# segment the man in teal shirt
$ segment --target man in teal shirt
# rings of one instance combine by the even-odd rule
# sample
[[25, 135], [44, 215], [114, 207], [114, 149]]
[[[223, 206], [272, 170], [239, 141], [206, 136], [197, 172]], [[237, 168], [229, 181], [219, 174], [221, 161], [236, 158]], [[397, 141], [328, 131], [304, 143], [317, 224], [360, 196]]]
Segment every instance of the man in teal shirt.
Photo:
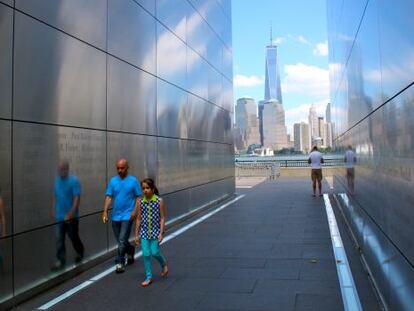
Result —
[[118, 249], [115, 261], [116, 265], [116, 272], [121, 273], [125, 271], [125, 257], [127, 254], [127, 263], [131, 265], [134, 261], [134, 254], [135, 250], [134, 246], [129, 243], [129, 238], [131, 230], [132, 224], [135, 218], [134, 210], [136, 201], [141, 195], [141, 190], [137, 178], [133, 176], [128, 176], [128, 163], [126, 159], [119, 159], [116, 164], [118, 175], [111, 178], [107, 187], [103, 214], [102, 219], [104, 223], [108, 223], [108, 210], [112, 203], [112, 226], [114, 235], [118, 245]]

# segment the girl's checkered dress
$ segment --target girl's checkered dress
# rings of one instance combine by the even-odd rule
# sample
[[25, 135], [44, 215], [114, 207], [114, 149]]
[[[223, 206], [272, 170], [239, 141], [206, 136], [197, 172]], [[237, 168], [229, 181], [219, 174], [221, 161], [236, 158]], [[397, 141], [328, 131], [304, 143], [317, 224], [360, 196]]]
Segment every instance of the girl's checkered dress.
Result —
[[141, 201], [141, 225], [140, 234], [142, 239], [158, 239], [160, 232], [160, 198], [154, 194], [153, 197], [149, 200], [144, 197]]

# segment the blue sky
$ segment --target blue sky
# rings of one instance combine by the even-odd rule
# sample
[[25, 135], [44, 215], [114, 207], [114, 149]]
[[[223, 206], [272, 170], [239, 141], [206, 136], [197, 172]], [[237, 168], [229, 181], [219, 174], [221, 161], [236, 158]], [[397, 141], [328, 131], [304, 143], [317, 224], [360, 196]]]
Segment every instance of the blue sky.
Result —
[[327, 42], [326, 17], [326, 0], [232, 0], [233, 42], [234, 90], [234, 100], [244, 96], [253, 97], [257, 102], [264, 98], [264, 77], [265, 47], [270, 41], [270, 25], [272, 25], [273, 33], [273, 41], [278, 47], [279, 70], [281, 75], [283, 104], [285, 109], [288, 132], [292, 133], [292, 124], [301, 121], [306, 121], [310, 104], [314, 104], [319, 115], [324, 116], [325, 107], [329, 99], [328, 51]]

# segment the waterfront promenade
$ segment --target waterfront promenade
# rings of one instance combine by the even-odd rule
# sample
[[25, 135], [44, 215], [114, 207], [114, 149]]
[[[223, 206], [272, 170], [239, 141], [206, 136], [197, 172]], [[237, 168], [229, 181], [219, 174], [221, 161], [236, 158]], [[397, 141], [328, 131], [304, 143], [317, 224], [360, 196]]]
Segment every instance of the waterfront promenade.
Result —
[[[251, 179], [239, 181], [237, 191], [242, 198], [162, 245], [162, 249], [169, 263], [170, 275], [167, 279], [155, 278], [155, 282], [148, 288], [143, 288], [139, 285], [143, 278], [143, 264], [140, 258], [122, 274], [110, 274], [46, 310], [258, 310], [344, 310], [343, 304], [323, 197], [312, 198], [309, 178], [279, 178], [275, 180]], [[373, 291], [337, 211], [336, 216], [361, 301], [364, 310], [380, 310]], [[34, 310], [85, 281], [93, 279], [99, 273], [114, 265], [109, 261], [18, 307], [17, 310]], [[175, 227], [167, 232], [166, 237], [181, 228]], [[330, 193], [329, 185], [324, 182], [325, 192]], [[194, 221], [190, 219], [183, 226]]]

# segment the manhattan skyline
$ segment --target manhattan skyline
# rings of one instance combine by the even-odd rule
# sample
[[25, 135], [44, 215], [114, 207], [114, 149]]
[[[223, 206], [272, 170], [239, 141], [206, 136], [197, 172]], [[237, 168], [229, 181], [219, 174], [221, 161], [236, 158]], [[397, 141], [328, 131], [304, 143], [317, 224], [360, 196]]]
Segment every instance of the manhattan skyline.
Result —
[[[307, 122], [309, 109], [313, 103], [319, 116], [324, 116], [326, 104], [330, 102], [329, 93], [328, 54], [326, 27], [326, 12], [325, 1], [319, 0], [312, 1], [312, 3], [301, 0], [294, 0], [287, 3], [280, 1], [262, 0], [259, 7], [256, 3], [248, 1], [233, 1], [233, 39], [234, 61], [234, 101], [242, 97], [252, 97], [258, 102], [263, 99], [266, 75], [264, 68], [266, 53], [266, 48], [269, 44], [269, 31], [272, 27], [273, 38], [272, 44], [276, 46], [279, 65], [282, 96], [288, 133], [293, 134], [293, 124], [299, 122]], [[245, 21], [255, 21], [250, 23]]]

